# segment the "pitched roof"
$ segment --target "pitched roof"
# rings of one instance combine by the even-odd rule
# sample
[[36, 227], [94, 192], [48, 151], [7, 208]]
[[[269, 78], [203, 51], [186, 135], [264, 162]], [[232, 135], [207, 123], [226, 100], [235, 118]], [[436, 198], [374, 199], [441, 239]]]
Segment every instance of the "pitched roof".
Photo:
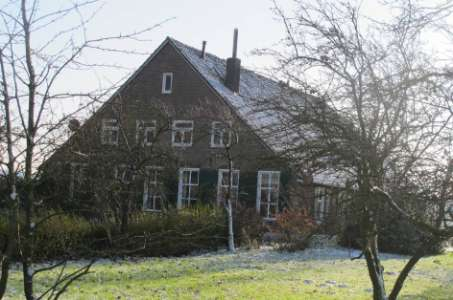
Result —
[[[263, 103], [267, 101], [291, 101], [291, 104], [297, 103], [302, 106], [306, 98], [311, 96], [298, 92], [284, 84], [276, 81], [245, 68], [241, 67], [239, 93], [235, 93], [226, 86], [224, 82], [226, 75], [226, 60], [220, 58], [212, 54], [206, 52], [203, 58], [201, 51], [178, 41], [172, 38], [168, 38], [169, 42], [174, 45], [185, 58], [201, 75], [218, 94], [226, 100], [228, 104], [232, 106], [239, 115], [272, 150], [277, 151], [285, 150], [292, 140], [296, 133], [291, 131], [287, 126], [281, 125], [284, 120], [277, 111], [273, 110], [259, 108], [259, 103]], [[346, 175], [333, 170], [328, 169], [315, 173], [313, 177], [314, 183], [323, 185], [339, 187], [345, 186]], [[307, 128], [312, 133], [312, 137], [317, 138], [316, 134], [312, 132]]]
[[[253, 128], [256, 133], [269, 147], [275, 151], [283, 150], [286, 142], [289, 142], [290, 137], [290, 133], [280, 130], [278, 135], [275, 134], [276, 124], [281, 124], [281, 120], [276, 112], [265, 109], [259, 110], [257, 104], [263, 101], [280, 98], [289, 91], [288, 87], [281, 83], [256, 73], [241, 66], [239, 93], [235, 93], [226, 86], [224, 82], [226, 75], [226, 60], [220, 58], [207, 52], [202, 59], [201, 55], [201, 51], [169, 37], [168, 39], [203, 77], [216, 92], [228, 102], [248, 125]], [[292, 94], [291, 98], [296, 97]]]

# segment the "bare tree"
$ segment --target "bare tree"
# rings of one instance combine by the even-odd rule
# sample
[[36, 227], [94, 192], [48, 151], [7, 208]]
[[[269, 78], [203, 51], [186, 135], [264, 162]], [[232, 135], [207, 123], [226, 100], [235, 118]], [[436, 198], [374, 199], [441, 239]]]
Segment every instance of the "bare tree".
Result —
[[[392, 12], [393, 19], [379, 20], [366, 16], [359, 5], [344, 2], [320, 1], [308, 2], [295, 0], [296, 6], [293, 14], [288, 14], [275, 3], [275, 11], [286, 28], [286, 36], [282, 43], [283, 49], [259, 51], [260, 54], [272, 54], [278, 62], [277, 75], [286, 77], [295, 88], [285, 87], [279, 97], [257, 100], [257, 110], [272, 111], [276, 121], [270, 134], [286, 133], [285, 155], [302, 168], [308, 165], [313, 169], [334, 169], [347, 175], [351, 183], [349, 191], [349, 207], [353, 208], [360, 226], [363, 250], [374, 293], [374, 299], [396, 299], [411, 269], [427, 250], [422, 246], [403, 269], [389, 296], [384, 284], [384, 270], [379, 257], [378, 237], [379, 219], [387, 217], [382, 212], [384, 207], [391, 207], [422, 231], [430, 242], [451, 237], [453, 230], [449, 228], [440, 229], [439, 220], [444, 218], [443, 209], [437, 209], [437, 223], [416, 217], [401, 207], [392, 191], [396, 188], [415, 184], [422, 174], [437, 168], [436, 162], [442, 161], [444, 166], [449, 165], [449, 158], [441, 155], [447, 130], [451, 127], [451, 94], [448, 87], [453, 76], [441, 53], [434, 53], [425, 43], [426, 35], [441, 30], [448, 32], [447, 17], [451, 16], [453, 6], [449, 0], [436, 6], [418, 6], [410, 1], [385, 2], [383, 8]], [[442, 190], [451, 185], [451, 168], [444, 168], [443, 184], [430, 187], [430, 196], [441, 195], [439, 202], [445, 203], [450, 196]]]
[[[234, 219], [233, 221], [234, 211], [233, 207], [238, 205], [238, 191], [234, 191], [235, 187], [237, 188], [239, 181], [239, 173], [234, 168], [234, 160], [238, 158], [233, 151], [234, 146], [238, 144], [239, 135], [238, 132], [240, 131], [231, 124], [220, 123], [224, 129], [219, 137], [224, 148], [224, 156], [228, 164], [226, 184], [227, 185], [227, 189], [222, 198], [224, 198], [222, 202], [227, 216], [228, 240], [228, 250], [231, 252], [236, 252], [234, 232]], [[217, 136], [213, 133], [213, 139]], [[220, 182], [217, 184], [221, 185], [224, 183]], [[223, 175], [221, 180], [224, 180]], [[237, 194], [237, 197], [232, 196]]]
[[[62, 125], [74, 115], [99, 102], [101, 96], [109, 93], [111, 89], [78, 92], [61, 90], [58, 82], [72, 71], [92, 70], [97, 67], [119, 67], [108, 64], [90, 63], [82, 58], [87, 50], [119, 53], [123, 51], [105, 46], [110, 42], [120, 40], [136, 40], [152, 30], [156, 25], [136, 32], [96, 38], [89, 38], [87, 32], [88, 25], [101, 7], [97, 0], [70, 2], [58, 9], [46, 11], [40, 5], [39, 1], [20, 0], [7, 2], [0, 9], [1, 23], [0, 38], [1, 103], [4, 114], [2, 121], [5, 125], [5, 141], [2, 140], [2, 146], [6, 144], [7, 156], [1, 163], [6, 165], [9, 189], [7, 202], [9, 226], [5, 247], [1, 252], [2, 272], [0, 282], [0, 299], [4, 295], [8, 279], [8, 272], [13, 253], [17, 247], [22, 265], [25, 298], [32, 299], [46, 297], [53, 299], [58, 299], [72, 282], [89, 272], [92, 262], [72, 273], [59, 275], [49, 290], [38, 296], [34, 288], [34, 275], [63, 265], [58, 264], [49, 268], [33, 270], [34, 248], [34, 236], [40, 223], [36, 209], [41, 201], [35, 191], [35, 179], [38, 175], [36, 167], [43, 158], [43, 155], [56, 146]], [[16, 180], [18, 174], [23, 174], [24, 189], [19, 198], [18, 194]], [[71, 110], [58, 113], [62, 103], [68, 104], [72, 102], [81, 104]], [[24, 216], [23, 222], [18, 221], [18, 213]], [[79, 21], [73, 23], [74, 18]]]

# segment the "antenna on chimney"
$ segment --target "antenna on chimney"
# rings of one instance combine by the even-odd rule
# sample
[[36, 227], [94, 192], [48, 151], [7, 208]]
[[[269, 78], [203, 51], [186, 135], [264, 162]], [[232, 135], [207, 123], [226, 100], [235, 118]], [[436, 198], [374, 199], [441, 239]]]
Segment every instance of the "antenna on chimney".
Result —
[[205, 51], [207, 42], [205, 41], [203, 41], [202, 44], [202, 49], [200, 57], [203, 58], [205, 58]]
[[233, 53], [232, 57], [235, 58], [237, 58], [237, 51], [238, 35], [238, 30], [236, 27], [234, 30], [233, 47]]

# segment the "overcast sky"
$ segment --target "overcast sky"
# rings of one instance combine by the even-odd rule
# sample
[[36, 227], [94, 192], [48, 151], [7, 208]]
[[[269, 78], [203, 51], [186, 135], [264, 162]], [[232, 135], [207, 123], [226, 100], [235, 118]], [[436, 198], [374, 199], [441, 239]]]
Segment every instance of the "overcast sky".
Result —
[[[245, 64], [253, 64], [256, 59], [247, 55], [255, 48], [269, 47], [283, 36], [283, 28], [277, 20], [271, 10], [272, 4], [271, 0], [231, 0], [227, 1], [221, 0], [166, 0], [162, 1], [150, 0], [108, 0], [105, 4], [92, 26], [101, 33], [125, 32], [154, 25], [166, 19], [173, 18], [148, 35], [152, 40], [150, 52], [168, 36], [173, 37], [183, 42], [196, 47], [200, 47], [203, 40], [208, 42], [207, 47], [208, 51], [221, 57], [227, 57], [231, 54], [233, 30], [236, 26], [239, 30], [239, 53]], [[279, 0], [283, 5], [287, 6], [293, 1], [289, 0]]]
[[[251, 53], [254, 49], [273, 47], [285, 36], [284, 27], [272, 10], [273, 2], [269, 0], [167, 0], [160, 1], [152, 0], [103, 0], [102, 7], [93, 20], [88, 25], [88, 38], [95, 38], [128, 33], [158, 24], [165, 21], [162, 25], [143, 36], [151, 41], [143, 42], [136, 42], [128, 40], [122, 40], [109, 44], [111, 48], [142, 52], [143, 55], [123, 55], [112, 53], [87, 52], [85, 58], [88, 63], [101, 63], [125, 66], [128, 70], [97, 69], [84, 72], [74, 71], [65, 74], [58, 83], [58, 87], [63, 91], [74, 90], [80, 91], [98, 87], [104, 88], [118, 82], [138, 68], [166, 37], [170, 36], [182, 42], [200, 48], [203, 40], [207, 40], [207, 51], [223, 58], [230, 57], [232, 50], [233, 28], [239, 28], [239, 47], [238, 52], [244, 66], [260, 71], [270, 66], [272, 61], [268, 58], [259, 57]], [[60, 30], [59, 26], [72, 26], [80, 20], [68, 19], [66, 23], [47, 28], [34, 36], [33, 45], [44, 43], [51, 34], [52, 30], [56, 31]], [[388, 13], [383, 12], [377, 4], [378, 0], [362, 0], [362, 12], [373, 17], [386, 17]], [[40, 5], [41, 12], [54, 10], [62, 7], [66, 7], [70, 1], [52, 0], [41, 0]], [[290, 12], [294, 4], [294, 0], [276, 0], [283, 9]], [[93, 7], [81, 14], [86, 16]]]

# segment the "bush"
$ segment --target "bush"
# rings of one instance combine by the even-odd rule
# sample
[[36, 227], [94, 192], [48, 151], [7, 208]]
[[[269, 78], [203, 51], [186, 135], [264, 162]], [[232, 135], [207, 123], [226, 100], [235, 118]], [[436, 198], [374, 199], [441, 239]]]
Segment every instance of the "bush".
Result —
[[[427, 237], [421, 233], [411, 224], [409, 222], [394, 215], [390, 215], [385, 220], [381, 221], [378, 230], [378, 246], [380, 251], [384, 252], [408, 255], [414, 254], [415, 252], [420, 246], [425, 245], [426, 247], [427, 254], [439, 254], [442, 250], [442, 244], [439, 240], [438, 242], [427, 241]], [[346, 247], [350, 247], [358, 249], [362, 249], [361, 234], [360, 229], [358, 225], [348, 225], [340, 237], [339, 244]]]
[[[107, 257], [127, 255], [154, 256], [172, 256], [185, 255], [195, 251], [214, 250], [226, 245], [226, 231], [225, 216], [223, 211], [206, 207], [198, 208], [176, 211], [170, 211], [162, 214], [138, 213], [132, 216], [128, 230], [126, 234], [120, 234], [112, 223], [91, 222], [85, 218], [66, 214], [56, 215], [50, 217], [52, 213], [42, 216], [40, 220], [45, 220], [36, 225], [36, 231], [34, 235], [35, 248], [34, 257], [35, 261], [62, 259], [74, 259], [88, 257]], [[4, 217], [0, 217], [0, 233], [6, 232], [6, 222]], [[4, 245], [4, 241], [0, 239], [0, 246]]]
[[261, 243], [264, 233], [267, 232], [267, 228], [264, 223], [262, 217], [257, 213], [255, 208], [237, 207], [234, 210], [234, 216], [233, 218], [235, 234], [235, 240], [238, 245], [242, 247], [250, 249], [254, 248], [258, 248]]
[[220, 247], [224, 247], [226, 242], [226, 235], [225, 216], [223, 211], [207, 207], [198, 207], [198, 208], [176, 211], [170, 211], [164, 214], [158, 214], [140, 213], [133, 216], [129, 225], [128, 234], [133, 241], [135, 236], [137, 241], [133, 243], [136, 248], [143, 247], [136, 254], [148, 256], [172, 256], [185, 255], [195, 251], [215, 250]]
[[308, 213], [306, 210], [292, 211], [285, 209], [283, 212], [277, 215], [275, 223], [271, 230], [276, 233], [277, 239], [277, 250], [292, 251], [303, 250], [307, 248], [310, 239], [316, 231], [317, 225], [313, 218]]
[[63, 258], [78, 258], [82, 256], [89, 256], [91, 252], [91, 247], [92, 239], [99, 228], [89, 222], [85, 218], [69, 215], [57, 215], [49, 218], [39, 225], [35, 234], [35, 256], [37, 260]]

